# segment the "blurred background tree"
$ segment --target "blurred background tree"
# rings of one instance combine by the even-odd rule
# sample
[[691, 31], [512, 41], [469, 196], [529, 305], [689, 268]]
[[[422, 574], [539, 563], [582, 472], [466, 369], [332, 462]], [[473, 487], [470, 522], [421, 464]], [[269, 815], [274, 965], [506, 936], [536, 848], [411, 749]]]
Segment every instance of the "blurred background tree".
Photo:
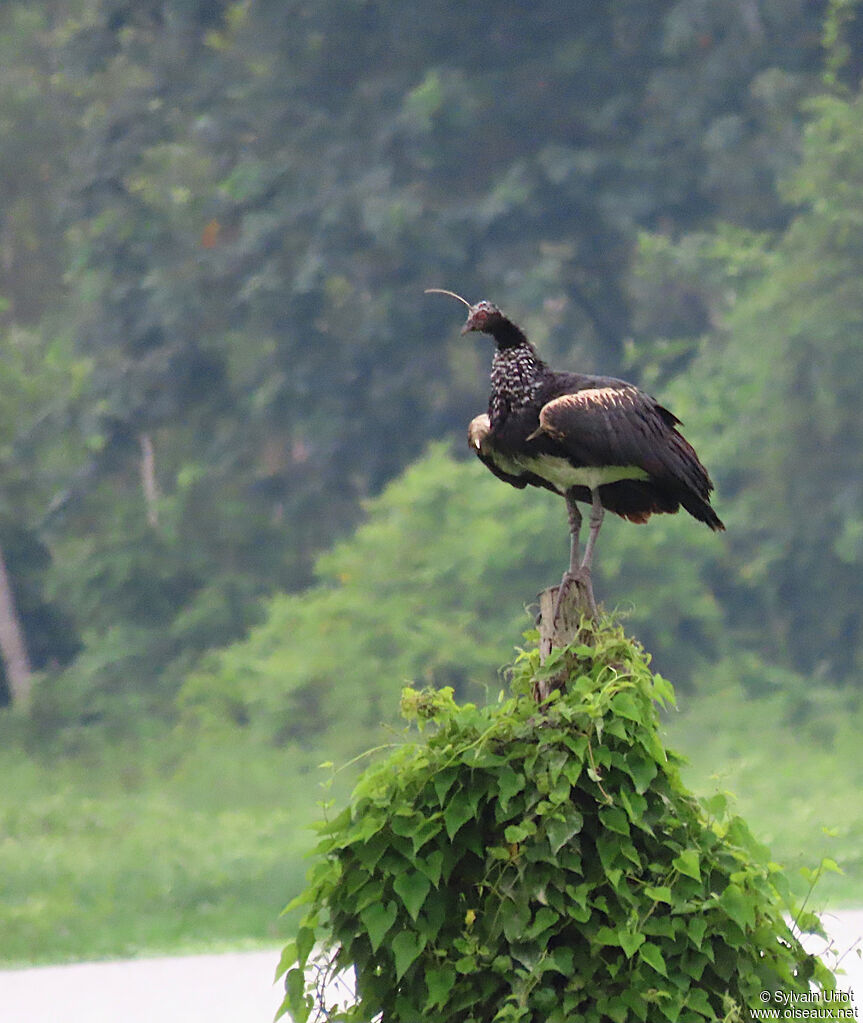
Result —
[[[606, 525], [598, 557], [598, 593], [621, 612], [689, 702], [711, 715], [748, 698], [825, 749], [842, 742], [860, 709], [863, 440], [859, 418], [863, 183], [863, 20], [857, 0], [617, 0], [604, 4], [366, 0], [14, 0], [0, 9], [0, 547], [33, 675], [33, 706], [22, 743], [42, 752], [116, 737], [201, 736], [199, 776], [208, 777], [210, 740], [304, 767], [376, 742], [398, 685], [421, 679], [478, 699], [500, 688], [499, 668], [531, 619], [524, 606], [565, 566], [567, 540], [562, 501], [504, 488], [463, 449], [465, 423], [486, 406], [489, 347], [459, 337], [460, 309], [422, 291], [436, 285], [500, 303], [555, 366], [628, 376], [675, 409], [717, 482], [717, 507], [730, 528], [721, 539], [682, 517]], [[187, 748], [155, 771], [176, 777]], [[0, 705], [13, 695], [0, 672]]]
[[[28, 585], [24, 558], [9, 557], [18, 599], [45, 609], [41, 641], [29, 625], [44, 700], [95, 719], [132, 703], [171, 717], [175, 691], [203, 652], [241, 638], [266, 612], [261, 597], [309, 587], [317, 555], [362, 518], [362, 503], [405, 469], [433, 438], [459, 436], [468, 417], [483, 406], [488, 352], [458, 339], [453, 308], [421, 295], [424, 284], [448, 284], [504, 303], [555, 363], [632, 375], [674, 404], [717, 476], [723, 513], [734, 525], [726, 544], [709, 544], [678, 522], [616, 532], [603, 561], [611, 600], [630, 602], [646, 641], [685, 678], [693, 657], [717, 657], [729, 637], [799, 670], [851, 681], [859, 665], [859, 435], [854, 398], [859, 373], [856, 233], [858, 116], [854, 85], [856, 6], [796, 2], [579, 5], [479, 5], [468, 12], [442, 1], [417, 13], [404, 3], [65, 2], [6, 6], [0, 30], [7, 84], [1, 283], [9, 370], [4, 479], [8, 536], [32, 536], [41, 582]], [[525, 556], [549, 563], [541, 537]], [[415, 525], [418, 542], [427, 542], [431, 521]]]

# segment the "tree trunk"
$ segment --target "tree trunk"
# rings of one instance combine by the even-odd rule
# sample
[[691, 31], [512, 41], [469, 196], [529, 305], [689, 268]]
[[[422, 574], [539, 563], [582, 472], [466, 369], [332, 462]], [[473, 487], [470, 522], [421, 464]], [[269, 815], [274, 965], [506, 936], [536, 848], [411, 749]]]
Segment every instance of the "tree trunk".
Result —
[[32, 671], [11, 585], [3, 556], [0, 548], [0, 651], [13, 704], [25, 709], [29, 702], [31, 690]]
[[140, 472], [148, 523], [153, 528], [158, 527], [158, 506], [159, 494], [155, 468], [155, 454], [151, 438], [148, 433], [143, 433], [138, 436], [141, 454]]
[[[578, 580], [569, 584], [555, 616], [554, 612], [560, 587], [555, 585], [539, 593], [540, 613], [538, 624], [540, 635], [540, 657], [543, 665], [554, 649], [562, 649], [577, 640], [591, 643], [592, 631], [581, 629], [582, 617], [592, 620], [594, 616], [591, 607], [588, 592]], [[538, 703], [545, 701], [552, 691], [563, 687], [567, 669], [562, 669], [560, 674], [551, 678], [537, 680], [534, 685], [534, 695]]]

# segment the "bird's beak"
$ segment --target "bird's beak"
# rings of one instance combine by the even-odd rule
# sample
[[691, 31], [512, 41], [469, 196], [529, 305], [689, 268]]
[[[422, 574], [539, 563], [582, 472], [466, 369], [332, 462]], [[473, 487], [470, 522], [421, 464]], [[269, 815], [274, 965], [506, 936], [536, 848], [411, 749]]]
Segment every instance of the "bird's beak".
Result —
[[468, 318], [466, 322], [460, 331], [461, 335], [464, 335], [471, 332], [475, 331], [476, 327], [474, 321], [473, 314], [471, 313]]

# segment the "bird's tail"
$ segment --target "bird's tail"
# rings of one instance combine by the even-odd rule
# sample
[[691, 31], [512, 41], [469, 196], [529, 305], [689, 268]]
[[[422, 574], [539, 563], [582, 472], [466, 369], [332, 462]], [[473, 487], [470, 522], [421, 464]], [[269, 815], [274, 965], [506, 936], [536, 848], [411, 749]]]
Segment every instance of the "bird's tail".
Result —
[[684, 509], [698, 520], [703, 522], [713, 531], [724, 531], [726, 527], [709, 503], [696, 495], [690, 492], [680, 495], [679, 500]]

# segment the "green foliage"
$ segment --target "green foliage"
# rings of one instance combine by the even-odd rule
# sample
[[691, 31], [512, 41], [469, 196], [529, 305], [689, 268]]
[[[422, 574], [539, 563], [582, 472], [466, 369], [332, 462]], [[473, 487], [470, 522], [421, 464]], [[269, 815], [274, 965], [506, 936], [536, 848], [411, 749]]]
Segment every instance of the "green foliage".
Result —
[[824, 78], [827, 85], [834, 89], [849, 92], [855, 91], [859, 85], [861, 68], [859, 52], [859, 43], [863, 29], [859, 0], [829, 0], [824, 23], [823, 44], [826, 54]]
[[[712, 305], [713, 329], [688, 347], [696, 352], [682, 377], [668, 385], [669, 403], [685, 421], [690, 410], [698, 416], [705, 439], [698, 449], [715, 472], [730, 538], [721, 572], [703, 565], [713, 575], [730, 628], [742, 646], [759, 650], [766, 659], [842, 681], [858, 678], [863, 659], [863, 628], [853, 611], [863, 600], [863, 521], [860, 510], [863, 505], [863, 428], [855, 407], [863, 369], [859, 338], [863, 312], [858, 285], [863, 268], [863, 249], [857, 229], [863, 197], [863, 167], [858, 142], [863, 126], [862, 100], [824, 97], [810, 105], [802, 164], [785, 183], [784, 194], [798, 211], [785, 231], [774, 237], [725, 232], [691, 258], [692, 243], [676, 247], [677, 260], [691, 267], [710, 265], [710, 273], [701, 275], [700, 305]], [[648, 265], [658, 274], [656, 244], [648, 248]]]
[[[786, 222], [775, 181], [797, 157], [801, 123], [797, 101], [818, 83], [821, 6], [786, 0], [754, 7], [731, 1], [578, 6], [578, 16], [550, 0], [465, 5], [438, 0], [417, 11], [402, 1], [301, 3], [92, 0], [17, 1], [0, 12], [1, 239], [0, 325], [35, 330], [41, 355], [59, 322], [74, 343], [74, 389], [51, 373], [49, 360], [33, 360], [38, 401], [29, 402], [49, 438], [37, 453], [22, 443], [15, 413], [32, 395], [29, 382], [13, 372], [16, 393], [4, 407], [17, 457], [14, 521], [35, 521], [54, 556], [50, 586], [78, 611], [88, 659], [51, 683], [79, 697], [63, 705], [72, 718], [123, 720], [125, 700], [152, 693], [166, 714], [179, 679], [198, 653], [244, 635], [261, 596], [306, 587], [316, 555], [359, 519], [363, 498], [377, 493], [434, 439], [458, 431], [483, 404], [485, 358], [454, 338], [452, 312], [420, 292], [435, 282], [506, 303], [554, 358], [588, 369], [618, 370], [641, 300], [627, 289], [637, 233], [657, 225], [669, 233], [708, 227], [717, 215], [759, 228]], [[109, 669], [116, 637], [134, 634], [143, 658]], [[142, 444], [154, 451], [156, 502], [142, 493]], [[47, 494], [39, 478], [45, 465], [60, 465]], [[89, 685], [91, 663], [103, 665]]]
[[[351, 536], [318, 561], [319, 585], [302, 594], [277, 596], [269, 602], [264, 622], [252, 630], [247, 640], [207, 657], [182, 687], [180, 704], [185, 715], [201, 721], [243, 723], [270, 740], [325, 747], [328, 756], [349, 757], [372, 744], [382, 717], [386, 718], [392, 680], [438, 686], [452, 685], [464, 694], [474, 678], [495, 682], [502, 642], [523, 630], [524, 612], [520, 598], [506, 604], [497, 593], [537, 592], [543, 575], [537, 573], [532, 581], [525, 571], [553, 568], [550, 557], [530, 563], [527, 551], [538, 531], [535, 508], [488, 480], [471, 463], [456, 463], [440, 444], [369, 505], [367, 521]], [[520, 540], [511, 541], [509, 530], [520, 529]]]
[[295, 755], [246, 743], [236, 734], [229, 746], [199, 740], [192, 749], [185, 740], [154, 728], [138, 741], [98, 742], [89, 728], [26, 758], [10, 727], [0, 733], [0, 767], [4, 780], [0, 800], [0, 964], [10, 966], [252, 946], [269, 947], [289, 936], [288, 921], [276, 918], [286, 888], [296, 892], [302, 883], [303, 857], [312, 843], [306, 826], [316, 812], [302, 784], [286, 784], [285, 779], [302, 777], [315, 767]]
[[[362, 775], [349, 806], [324, 823], [308, 890], [294, 902], [307, 912], [282, 958], [287, 994], [282, 1008], [302, 1023], [311, 1018], [455, 1021], [680, 1020], [748, 1019], [763, 990], [809, 992], [811, 980], [827, 991], [836, 981], [823, 965], [806, 954], [782, 918], [790, 907], [788, 883], [739, 818], [728, 816], [724, 796], [699, 803], [680, 782], [677, 758], [659, 739], [656, 707], [674, 700], [670, 684], [649, 670], [646, 655], [617, 629], [606, 628], [592, 636], [594, 644], [560, 650], [541, 668], [536, 652], [522, 654], [516, 665], [512, 698], [483, 709], [453, 701], [452, 692], [405, 692], [402, 711], [430, 732], [424, 742], [408, 743]], [[528, 694], [533, 679], [563, 669], [569, 674], [567, 692], [539, 709]], [[326, 1006], [324, 988], [339, 971], [354, 969], [357, 1001], [340, 1009]], [[814, 918], [797, 916], [800, 927], [818, 926]]]
[[[389, 720], [387, 695], [393, 679], [422, 685], [453, 686], [460, 696], [480, 697], [483, 686], [497, 690], [501, 653], [527, 624], [526, 601], [560, 573], [568, 549], [564, 502], [542, 493], [524, 494], [502, 485], [474, 461], [456, 461], [444, 445], [435, 445], [366, 507], [367, 521], [317, 562], [319, 584], [300, 595], [283, 595], [268, 601], [263, 622], [245, 640], [205, 658], [184, 683], [179, 700], [186, 716], [213, 722], [242, 724], [273, 740], [325, 746], [329, 756], [349, 757], [372, 744], [381, 718]], [[703, 526], [678, 517], [654, 520], [646, 529], [609, 521], [605, 528], [597, 592], [624, 595], [633, 626], [656, 645], [661, 663], [691, 674], [695, 665], [711, 654], [721, 632], [721, 611], [704, 578], [705, 551], [718, 542]]]
[[855, 687], [816, 686], [805, 676], [768, 663], [752, 653], [739, 652], [695, 672], [694, 693], [681, 695], [679, 712], [667, 717], [668, 742], [688, 757], [682, 774], [687, 785], [700, 794], [733, 793], [740, 815], [752, 823], [759, 840], [770, 846], [775, 858], [786, 867], [801, 896], [797, 873], [827, 856], [841, 863], [844, 875], [828, 874], [818, 883], [817, 896], [820, 904], [838, 904], [853, 907], [863, 903], [863, 816], [854, 809], [860, 804], [855, 795], [863, 789], [863, 763], [859, 755], [859, 738], [863, 724], [863, 701]]

